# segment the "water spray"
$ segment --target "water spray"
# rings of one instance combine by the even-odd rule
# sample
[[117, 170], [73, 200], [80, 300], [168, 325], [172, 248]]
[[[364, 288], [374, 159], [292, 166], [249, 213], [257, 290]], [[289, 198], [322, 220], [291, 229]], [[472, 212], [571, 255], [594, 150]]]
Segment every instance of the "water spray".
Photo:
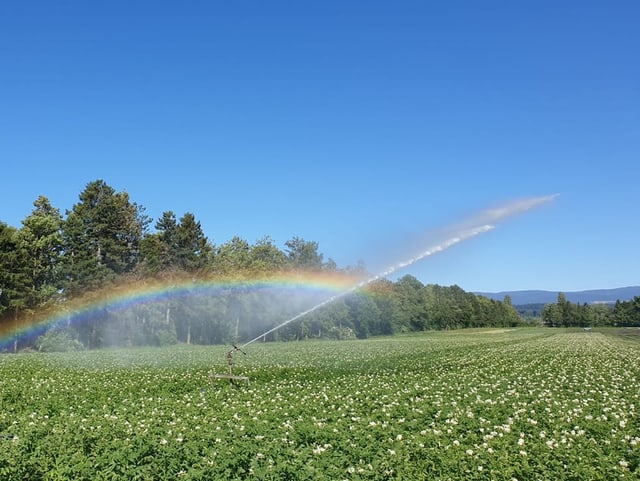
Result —
[[493, 208], [480, 212], [463, 223], [453, 226], [447, 230], [452, 233], [448, 238], [434, 245], [403, 261], [396, 263], [380, 273], [368, 278], [345, 290], [279, 324], [247, 342], [242, 344], [243, 348], [263, 338], [269, 334], [343, 297], [363, 287], [430, 256], [443, 251], [463, 241], [494, 229], [496, 223], [509, 217], [522, 213], [540, 205], [548, 203], [556, 198], [558, 194], [517, 200], [505, 205]]
[[259, 340], [269, 334], [341, 298], [375, 281], [390, 275], [396, 271], [409, 266], [417, 262], [422, 259], [442, 251], [467, 239], [488, 231], [495, 227], [492, 225], [487, 224], [460, 232], [455, 235], [407, 260], [399, 262], [380, 273], [368, 278], [314, 306], [300, 313], [247, 342], [242, 345], [243, 348]]
[[215, 377], [229, 379], [231, 383], [236, 379], [246, 380], [248, 384], [248, 377], [234, 376], [232, 372], [234, 352], [238, 351], [246, 354], [242, 349], [259, 340], [264, 338], [269, 334], [365, 286], [390, 275], [399, 270], [410, 266], [428, 257], [445, 250], [468, 239], [478, 236], [495, 228], [497, 223], [509, 217], [519, 214], [546, 203], [550, 202], [557, 197], [557, 194], [545, 196], [523, 199], [501, 206], [483, 211], [472, 217], [462, 224], [458, 224], [447, 229], [451, 234], [443, 240], [421, 251], [405, 260], [392, 265], [383, 271], [360, 282], [279, 324], [238, 347], [234, 345], [232, 350], [227, 353], [227, 361], [229, 365], [229, 375], [217, 375]]

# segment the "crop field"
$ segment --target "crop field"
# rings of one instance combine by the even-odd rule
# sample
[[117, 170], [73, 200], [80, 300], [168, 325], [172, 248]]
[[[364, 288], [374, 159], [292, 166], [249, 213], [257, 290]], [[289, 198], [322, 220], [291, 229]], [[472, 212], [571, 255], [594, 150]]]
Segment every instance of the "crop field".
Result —
[[247, 354], [235, 353], [235, 373], [250, 377], [250, 384], [230, 385], [227, 380], [211, 379], [211, 373], [225, 373], [225, 346], [176, 346], [168, 348], [93, 351], [54, 354], [34, 353], [0, 355], [0, 479], [5, 480], [392, 480], [595, 480], [640, 479], [640, 343], [635, 336], [619, 336], [614, 332], [593, 332], [541, 329], [438, 332], [360, 341], [309, 341], [285, 343], [253, 343], [246, 348]]

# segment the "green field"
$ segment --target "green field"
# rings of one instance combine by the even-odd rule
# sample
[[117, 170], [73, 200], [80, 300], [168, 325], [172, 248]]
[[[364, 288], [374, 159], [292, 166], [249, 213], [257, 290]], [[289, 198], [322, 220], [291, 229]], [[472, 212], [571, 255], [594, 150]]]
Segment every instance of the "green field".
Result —
[[250, 344], [246, 356], [236, 354], [236, 373], [249, 376], [252, 384], [232, 387], [228, 382], [209, 378], [211, 373], [225, 372], [224, 346], [178, 346], [170, 348], [101, 351], [55, 354], [25, 353], [0, 356], [0, 480], [198, 480], [229, 479], [316, 480], [368, 479], [435, 480], [593, 480], [640, 479], [640, 344], [636, 337], [609, 332], [521, 329], [441, 332], [361, 341], [315, 341]]

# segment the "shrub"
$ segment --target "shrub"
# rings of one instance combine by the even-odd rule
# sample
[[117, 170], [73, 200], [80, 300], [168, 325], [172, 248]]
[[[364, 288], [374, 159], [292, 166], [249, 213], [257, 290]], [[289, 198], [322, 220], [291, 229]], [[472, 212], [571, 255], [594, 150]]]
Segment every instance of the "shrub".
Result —
[[76, 339], [73, 339], [68, 332], [60, 330], [50, 330], [36, 340], [36, 346], [39, 351], [46, 352], [62, 352], [83, 350], [84, 348], [83, 344]]

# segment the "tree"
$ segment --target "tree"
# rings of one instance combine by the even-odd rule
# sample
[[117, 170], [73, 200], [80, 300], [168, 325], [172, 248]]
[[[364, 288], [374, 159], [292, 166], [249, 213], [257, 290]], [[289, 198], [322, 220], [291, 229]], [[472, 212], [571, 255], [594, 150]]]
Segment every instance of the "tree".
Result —
[[570, 302], [566, 298], [563, 292], [558, 293], [557, 302], [558, 309], [560, 316], [560, 322], [562, 326], [566, 327], [574, 325], [575, 319], [574, 310]]
[[298, 237], [295, 237], [285, 243], [287, 256], [290, 266], [294, 269], [298, 269], [310, 271], [318, 271], [322, 270], [323, 264], [323, 255], [318, 252], [318, 248], [319, 246], [317, 242], [310, 242]]
[[463, 289], [456, 285], [452, 285], [447, 290], [450, 301], [449, 305], [452, 310], [456, 325], [456, 328], [480, 327], [474, 311], [473, 299], [475, 299], [474, 295], [470, 293], [466, 293]]
[[370, 326], [379, 326], [381, 313], [376, 304], [371, 297], [363, 293], [353, 293], [345, 298], [345, 304], [349, 307], [349, 312], [355, 331], [357, 338], [364, 339], [368, 337], [371, 332]]
[[[19, 331], [21, 313], [29, 308], [30, 281], [25, 268], [27, 261], [17, 238], [17, 229], [0, 222], [0, 314], [4, 314], [3, 323], [3, 329]], [[18, 338], [14, 337], [13, 347], [14, 353], [18, 348]], [[5, 327], [12, 324], [14, 329]]]
[[251, 249], [247, 241], [235, 235], [231, 240], [223, 244], [217, 248], [214, 258], [214, 264], [216, 271], [224, 275], [243, 273], [247, 272], [251, 262], [250, 253]]
[[154, 274], [163, 271], [171, 271], [176, 270], [188, 272], [195, 272], [204, 270], [209, 267], [212, 261], [213, 249], [203, 231], [200, 223], [192, 213], [186, 212], [178, 222], [175, 215], [172, 211], [165, 211], [155, 225], [156, 233], [146, 235], [141, 243], [142, 265], [144, 271]]
[[16, 288], [14, 276], [14, 272], [16, 267], [16, 244], [15, 239], [16, 229], [0, 221], [0, 316], [2, 316], [11, 309], [12, 301], [15, 297], [16, 293]]
[[255, 245], [250, 248], [249, 256], [250, 258], [250, 268], [253, 273], [258, 274], [263, 274], [272, 273], [280, 271], [284, 268], [286, 261], [286, 255], [275, 245], [270, 237], [266, 236], [257, 241]]
[[562, 324], [562, 315], [560, 310], [557, 304], [547, 304], [543, 307], [542, 316], [543, 324], [550, 327], [560, 327]]
[[74, 205], [71, 211], [67, 212], [67, 218], [63, 224], [64, 251], [66, 282], [67, 290], [72, 294], [99, 287], [106, 280], [131, 271], [136, 267], [140, 257], [140, 244], [149, 222], [142, 207], [130, 202], [128, 194], [124, 192], [116, 193], [114, 189], [101, 180], [97, 180], [88, 184], [79, 197], [80, 202]]
[[199, 271], [205, 269], [210, 263], [213, 249], [203, 231], [200, 222], [196, 220], [192, 213], [187, 212], [181, 217], [175, 233], [177, 248], [177, 262], [179, 267], [186, 271], [191, 272]]
[[513, 307], [512, 300], [511, 296], [508, 294], [506, 294], [503, 299], [503, 303], [507, 306], [509, 307]]
[[640, 326], [640, 296], [635, 296], [631, 301], [617, 301], [614, 306], [613, 311], [613, 316], [614, 322], [618, 325], [626, 327], [631, 326]]
[[369, 326], [373, 335], [393, 335], [395, 327], [392, 321], [394, 316], [394, 303], [393, 298], [394, 288], [394, 284], [387, 279], [379, 279], [369, 284], [366, 290], [371, 296], [377, 307], [380, 314], [378, 318], [378, 324]]
[[405, 275], [396, 282], [394, 286], [394, 298], [395, 302], [394, 317], [393, 321], [396, 331], [404, 332], [412, 330], [423, 330], [427, 328], [428, 318], [423, 290], [424, 286], [418, 279], [410, 275]]
[[61, 229], [63, 220], [59, 210], [51, 206], [49, 199], [40, 195], [34, 203], [34, 209], [30, 215], [22, 221], [23, 226], [16, 234], [16, 246], [25, 262], [21, 267], [24, 271], [24, 275], [29, 281], [29, 292], [27, 302], [29, 308], [43, 307], [56, 295], [61, 286], [60, 279], [61, 257], [63, 247]]
[[591, 311], [592, 321], [592, 326], [604, 326], [613, 324], [613, 310], [611, 306], [606, 304], [595, 304], [589, 306]]
[[178, 261], [178, 223], [176, 219], [176, 215], [171, 211], [162, 212], [162, 217], [155, 223], [156, 233], [145, 235], [140, 245], [141, 261], [144, 270], [152, 274], [156, 274], [161, 271], [172, 270], [176, 268]]
[[178, 225], [175, 214], [171, 211], [165, 211], [155, 225], [156, 233], [145, 235], [141, 242], [141, 260], [144, 270], [150, 273], [155, 274], [161, 271], [177, 269], [178, 263], [179, 248], [178, 241]]
[[429, 310], [431, 313], [434, 328], [447, 330], [459, 328], [458, 320], [456, 316], [455, 307], [453, 300], [448, 288], [443, 286], [433, 285], [433, 295], [432, 293], [433, 304], [429, 304]]
[[138, 268], [145, 274], [157, 274], [164, 271], [170, 270], [174, 267], [169, 258], [169, 254], [165, 245], [162, 240], [161, 235], [157, 233], [145, 235], [141, 242], [141, 261]]

